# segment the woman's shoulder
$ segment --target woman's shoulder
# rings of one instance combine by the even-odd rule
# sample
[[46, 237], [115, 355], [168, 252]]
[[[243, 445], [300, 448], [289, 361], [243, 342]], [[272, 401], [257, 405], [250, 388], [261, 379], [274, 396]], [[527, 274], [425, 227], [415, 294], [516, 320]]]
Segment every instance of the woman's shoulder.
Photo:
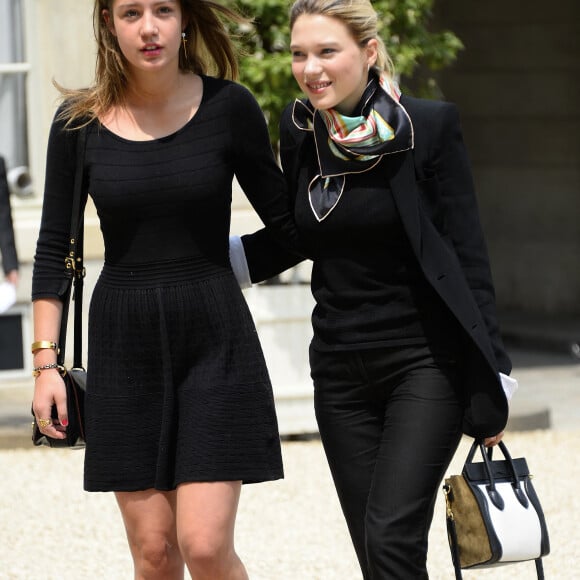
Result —
[[243, 85], [235, 81], [207, 76], [209, 77], [204, 77], [204, 91], [203, 102], [208, 110], [214, 115], [226, 116], [234, 127], [242, 127], [249, 123], [254, 123], [264, 121], [264, 115], [256, 99], [249, 89]]
[[407, 111], [409, 115], [414, 122], [425, 122], [427, 123], [440, 120], [442, 117], [453, 116], [457, 114], [457, 109], [456, 105], [450, 102], [440, 100], [421, 98], [404, 95], [401, 98], [401, 104]]
[[461, 131], [459, 113], [455, 104], [445, 101], [402, 96], [401, 103], [409, 115], [413, 124], [415, 137], [415, 151], [430, 151], [438, 149], [448, 137]]
[[234, 99], [231, 104], [236, 104], [236, 100], [241, 100], [242, 102], [246, 102], [250, 101], [255, 102], [255, 98], [249, 89], [237, 81], [209, 76], [202, 76], [204, 87], [204, 91], [207, 97], [217, 96], [229, 99]]
[[86, 112], [76, 110], [74, 99], [64, 98], [58, 106], [54, 114], [50, 130], [50, 136], [52, 141], [61, 141], [68, 144], [75, 143], [80, 129], [95, 124], [95, 119]]

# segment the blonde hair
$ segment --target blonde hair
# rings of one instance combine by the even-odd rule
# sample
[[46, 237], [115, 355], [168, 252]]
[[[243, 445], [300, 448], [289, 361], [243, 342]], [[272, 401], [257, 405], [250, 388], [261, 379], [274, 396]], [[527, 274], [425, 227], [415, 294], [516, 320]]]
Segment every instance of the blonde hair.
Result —
[[[182, 13], [182, 20], [187, 23], [184, 30], [186, 40], [179, 52], [179, 70], [202, 74], [210, 74], [220, 78], [237, 79], [239, 74], [238, 53], [223, 20], [239, 24], [249, 23], [248, 19], [236, 11], [211, 0], [179, 0]], [[64, 102], [58, 118], [66, 121], [66, 126], [78, 128], [105, 114], [113, 107], [123, 104], [127, 83], [127, 62], [119, 46], [116, 38], [110, 31], [102, 15], [103, 10], [111, 10], [114, 0], [95, 0], [93, 11], [93, 27], [97, 45], [97, 53], [94, 85], [86, 89], [67, 89], [54, 82]]]
[[362, 47], [366, 46], [369, 40], [376, 39], [378, 43], [377, 59], [374, 68], [380, 73], [385, 73], [392, 79], [395, 75], [395, 68], [384, 43], [378, 33], [378, 16], [369, 0], [296, 0], [290, 10], [290, 29], [292, 29], [298, 17], [303, 14], [320, 15], [338, 19], [348, 28], [356, 42]]

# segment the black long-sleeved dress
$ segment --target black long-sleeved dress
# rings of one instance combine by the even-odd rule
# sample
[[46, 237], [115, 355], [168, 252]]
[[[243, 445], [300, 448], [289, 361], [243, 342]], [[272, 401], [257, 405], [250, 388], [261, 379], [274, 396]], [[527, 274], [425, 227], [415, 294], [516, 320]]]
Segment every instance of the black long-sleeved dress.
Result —
[[[252, 95], [238, 84], [203, 76], [203, 97], [197, 113], [183, 128], [165, 138], [137, 142], [120, 138], [95, 121], [88, 128], [85, 158], [86, 186], [98, 212], [105, 245], [105, 263], [91, 298], [89, 322], [85, 488], [90, 491], [172, 489], [182, 482], [228, 480], [255, 482], [283, 477], [279, 438], [271, 385], [253, 321], [230, 265], [228, 252], [232, 183], [234, 175], [262, 219], [288, 241], [295, 235], [285, 196], [285, 182], [273, 157], [263, 115]], [[55, 121], [50, 134], [43, 214], [33, 276], [33, 299], [62, 296], [63, 264], [69, 234], [76, 134]]]

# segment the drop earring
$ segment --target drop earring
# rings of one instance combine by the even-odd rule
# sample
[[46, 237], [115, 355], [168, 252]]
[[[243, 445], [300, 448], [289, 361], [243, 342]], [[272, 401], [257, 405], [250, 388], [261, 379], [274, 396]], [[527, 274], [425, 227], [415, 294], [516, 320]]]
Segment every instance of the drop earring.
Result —
[[185, 31], [182, 31], [182, 45], [186, 62], [189, 63], [187, 45], [187, 40]]

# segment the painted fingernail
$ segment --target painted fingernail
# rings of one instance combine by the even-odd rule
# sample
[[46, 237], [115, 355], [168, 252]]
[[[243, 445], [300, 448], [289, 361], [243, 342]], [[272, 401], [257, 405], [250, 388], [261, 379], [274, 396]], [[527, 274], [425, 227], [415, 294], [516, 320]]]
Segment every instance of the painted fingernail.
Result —
[[63, 419], [62, 421], [61, 419], [61, 425], [66, 426], [64, 427], [68, 426], [68, 421], [67, 419]]

